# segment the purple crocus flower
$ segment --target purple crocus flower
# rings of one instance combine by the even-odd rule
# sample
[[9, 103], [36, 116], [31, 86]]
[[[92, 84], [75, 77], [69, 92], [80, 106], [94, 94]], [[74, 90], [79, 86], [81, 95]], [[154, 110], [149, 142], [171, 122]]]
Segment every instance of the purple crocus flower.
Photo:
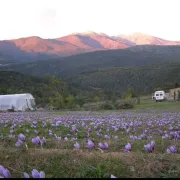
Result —
[[46, 143], [46, 139], [43, 137], [41, 141], [41, 146], [45, 145]]
[[129, 143], [128, 142], [126, 146], [125, 144], [124, 151], [128, 152], [131, 151], [131, 144]]
[[89, 126], [88, 130], [89, 134], [91, 132], [91, 128]]
[[18, 141], [14, 144], [18, 147], [21, 146], [23, 143], [19, 138]]
[[18, 135], [18, 141], [14, 144], [18, 147], [21, 146], [24, 142], [25, 145], [27, 150], [28, 150], [28, 147], [26, 143], [25, 143], [26, 139], [26, 136], [21, 133]]
[[176, 138], [175, 137], [175, 133], [174, 132], [170, 132], [170, 136], [169, 134], [170, 139]]
[[154, 141], [150, 141], [152, 142], [146, 145], [144, 145], [145, 150], [150, 153], [152, 153], [154, 151], [155, 145], [155, 141], [153, 140]]
[[37, 121], [33, 121], [33, 124], [36, 125], [37, 125]]
[[4, 168], [1, 164], [0, 167], [0, 178], [11, 178], [11, 175], [8, 169]]
[[169, 137], [168, 133], [167, 135], [166, 133], [163, 137], [162, 135], [162, 139], [168, 139]]
[[72, 133], [76, 133], [77, 131], [76, 127], [73, 126], [72, 129]]
[[40, 145], [41, 147], [42, 149], [44, 144], [45, 145], [46, 144], [46, 140], [43, 136], [42, 141], [38, 135], [37, 137], [33, 138], [32, 139], [32, 143], [36, 145]]
[[167, 153], [176, 153], [177, 152], [177, 148], [175, 146], [171, 146], [171, 147], [167, 149]]
[[25, 171], [24, 173], [24, 178], [30, 178], [29, 173], [28, 175]]
[[73, 137], [73, 138], [70, 140], [75, 141], [78, 139]]
[[32, 177], [35, 178], [45, 178], [45, 173], [42, 171], [39, 172], [35, 169], [33, 169], [32, 172]]
[[152, 139], [152, 136], [148, 136], [147, 139], [150, 140]]
[[19, 139], [24, 142], [26, 140], [26, 136], [21, 133], [18, 135], [18, 139]]
[[109, 149], [109, 147], [108, 143], [105, 142], [104, 145], [104, 149], [107, 150]]
[[150, 144], [146, 144], [148, 145], [144, 145], [145, 150], [148, 152], [152, 152], [152, 149]]
[[54, 136], [54, 134], [50, 129], [49, 132], [49, 136]]
[[[42, 171], [38, 172], [36, 169], [33, 169], [32, 172], [32, 178], [45, 178], [45, 173]], [[29, 173], [28, 175], [25, 171], [24, 173], [24, 178], [30, 178]]]
[[146, 134], [148, 132], [146, 128], [143, 132], [144, 133]]
[[40, 145], [41, 143], [40, 137], [38, 136], [34, 138], [32, 138], [32, 143], [36, 145]]
[[61, 136], [57, 136], [56, 139], [59, 141], [61, 141], [62, 137], [61, 139]]
[[111, 178], [118, 178], [116, 176], [112, 175], [111, 174]]
[[88, 140], [88, 145], [86, 146], [90, 149], [94, 148], [95, 147], [94, 143], [90, 140]]
[[154, 151], [155, 146], [155, 142], [156, 141], [152, 140], [150, 146], [151, 144], [152, 151]]
[[103, 150], [108, 150], [108, 147], [109, 149], [108, 143], [104, 142], [106, 143], [98, 143], [98, 147]]
[[104, 149], [104, 144], [102, 143], [98, 143], [98, 146], [100, 149]]
[[137, 136], [130, 135], [130, 139], [132, 140], [136, 140], [137, 138]]
[[105, 140], [106, 139], [110, 139], [111, 138], [107, 135], [104, 135]]
[[78, 149], [80, 148], [80, 144], [76, 142], [74, 145], [75, 148]]

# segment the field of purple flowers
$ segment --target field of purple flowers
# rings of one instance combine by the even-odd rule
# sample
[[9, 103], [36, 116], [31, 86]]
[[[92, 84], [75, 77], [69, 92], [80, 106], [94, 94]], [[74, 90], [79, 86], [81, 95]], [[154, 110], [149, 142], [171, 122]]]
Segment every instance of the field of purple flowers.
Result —
[[104, 178], [123, 177], [180, 177], [180, 157], [179, 153], [180, 145], [180, 113], [176, 112], [142, 112], [124, 111], [117, 113], [110, 112], [104, 114], [102, 113], [86, 114], [82, 112], [71, 114], [60, 115], [46, 112], [28, 112], [0, 113], [0, 177], [29, 178], [27, 177], [39, 178], [84, 177], [89, 178], [93, 177], [97, 178], [106, 177]]

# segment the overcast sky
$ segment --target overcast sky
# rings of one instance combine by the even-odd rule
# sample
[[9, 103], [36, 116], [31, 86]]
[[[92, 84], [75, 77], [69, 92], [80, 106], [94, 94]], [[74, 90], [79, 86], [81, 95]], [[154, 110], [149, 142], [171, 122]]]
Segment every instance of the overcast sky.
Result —
[[0, 0], [0, 39], [12, 39], [31, 36], [39, 36], [43, 38], [56, 38], [76, 32], [83, 32], [87, 31], [102, 32], [109, 35], [128, 34], [139, 32], [156, 36], [170, 40], [180, 40], [180, 0]]

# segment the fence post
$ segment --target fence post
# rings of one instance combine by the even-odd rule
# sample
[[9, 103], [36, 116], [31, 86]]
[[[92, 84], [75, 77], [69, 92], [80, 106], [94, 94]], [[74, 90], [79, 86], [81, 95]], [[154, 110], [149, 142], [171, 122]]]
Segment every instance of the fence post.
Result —
[[174, 100], [176, 100], [176, 92], [174, 90]]
[[180, 101], [180, 90], [178, 90], [178, 101]]

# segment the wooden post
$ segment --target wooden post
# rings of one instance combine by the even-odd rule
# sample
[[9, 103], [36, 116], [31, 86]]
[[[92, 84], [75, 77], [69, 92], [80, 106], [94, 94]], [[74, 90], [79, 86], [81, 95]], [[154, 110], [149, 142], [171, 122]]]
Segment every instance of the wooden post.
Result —
[[174, 100], [176, 100], [176, 93], [174, 89]]
[[180, 101], [180, 90], [178, 90], [178, 101]]

